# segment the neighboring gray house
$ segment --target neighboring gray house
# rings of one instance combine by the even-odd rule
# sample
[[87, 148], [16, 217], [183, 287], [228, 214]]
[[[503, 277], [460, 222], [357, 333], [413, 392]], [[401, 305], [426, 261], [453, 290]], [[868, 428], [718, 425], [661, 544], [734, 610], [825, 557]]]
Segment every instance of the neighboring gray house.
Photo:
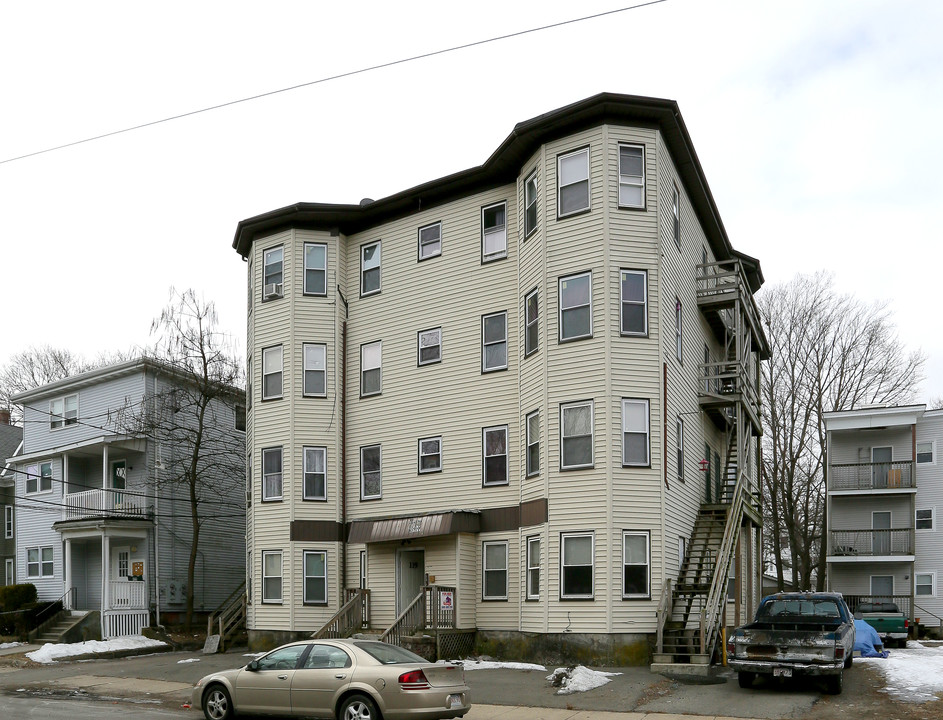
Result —
[[869, 408], [826, 413], [828, 493], [827, 516], [828, 543], [827, 568], [828, 589], [844, 593], [853, 610], [864, 599], [892, 599], [912, 620], [919, 617], [922, 625], [939, 627], [943, 616], [943, 599], [939, 585], [943, 566], [943, 535], [936, 517], [943, 506], [943, 465], [937, 457], [943, 443], [943, 410], [927, 410], [925, 405]]
[[0, 576], [0, 585], [11, 585], [15, 583], [15, 522], [14, 475], [12, 466], [7, 463], [5, 459], [19, 453], [22, 447], [23, 428], [10, 425], [10, 411], [0, 409], [0, 520], [2, 527], [0, 534], [0, 564], [2, 568]]
[[[101, 611], [103, 637], [137, 634], [155, 618], [166, 623], [185, 610], [187, 574], [191, 534], [190, 503], [183, 487], [164, 483], [183, 459], [181, 449], [157, 443], [153, 430], [129, 431], [140, 407], [156, 412], [186, 381], [186, 377], [153, 360], [138, 359], [90, 371], [14, 396], [13, 401], [23, 405], [25, 424], [23, 453], [15, 460], [17, 509], [16, 578], [36, 585], [40, 600], [62, 600], [74, 611]], [[244, 473], [240, 481], [213, 488], [201, 507], [220, 511], [202, 526], [196, 565], [194, 611], [213, 611], [243, 581], [245, 562]], [[233, 387], [230, 401], [209, 405], [220, 438], [232, 439], [237, 454], [244, 453], [244, 394]], [[186, 424], [189, 409], [172, 407]]]

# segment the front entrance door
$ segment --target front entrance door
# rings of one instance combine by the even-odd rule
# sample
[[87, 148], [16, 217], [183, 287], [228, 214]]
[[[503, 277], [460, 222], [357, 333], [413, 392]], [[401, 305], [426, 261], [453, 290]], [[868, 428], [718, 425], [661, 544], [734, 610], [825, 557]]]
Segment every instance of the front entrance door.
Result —
[[397, 615], [403, 612], [416, 597], [424, 583], [424, 550], [400, 550], [397, 557], [398, 561], [397, 574]]
[[894, 580], [893, 576], [871, 576], [870, 580], [872, 600], [884, 600], [889, 601], [893, 598], [894, 584]]
[[889, 555], [891, 548], [891, 539], [890, 535], [891, 523], [891, 511], [876, 511], [872, 513], [872, 551], [874, 555]]
[[[127, 466], [125, 460], [117, 460], [111, 463], [111, 470], [110, 487], [115, 490], [122, 490], [126, 489]], [[114, 492], [113, 495], [115, 508], [120, 507], [123, 499], [121, 492]]]
[[892, 459], [892, 447], [872, 447], [872, 476], [874, 488], [886, 488], [888, 485], [888, 476]]

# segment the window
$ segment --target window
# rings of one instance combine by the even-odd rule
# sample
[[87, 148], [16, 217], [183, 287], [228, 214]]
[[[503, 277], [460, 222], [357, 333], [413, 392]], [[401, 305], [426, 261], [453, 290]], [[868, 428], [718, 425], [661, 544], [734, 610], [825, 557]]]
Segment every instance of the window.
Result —
[[673, 185], [672, 210], [672, 228], [674, 240], [679, 250], [681, 246], [681, 234], [680, 211], [680, 194], [676, 185]]
[[381, 290], [381, 243], [378, 241], [374, 243], [363, 245], [361, 248], [361, 296], [365, 296], [377, 293]]
[[52, 462], [48, 461], [39, 464], [28, 466], [26, 470], [26, 493], [30, 494], [48, 492], [52, 491]]
[[507, 368], [507, 313], [506, 311], [482, 316], [482, 372], [488, 372]]
[[11, 504], [4, 506], [4, 538], [9, 539], [13, 538], [14, 532], [14, 524], [13, 520], [14, 516], [14, 508]]
[[645, 204], [644, 190], [645, 186], [644, 169], [644, 147], [635, 145], [619, 145], [620, 154], [619, 159], [619, 207], [625, 207], [644, 208]]
[[561, 586], [560, 593], [561, 599], [578, 599], [593, 598], [594, 580], [594, 535], [590, 533], [563, 533], [561, 537]]
[[418, 332], [418, 366], [426, 365], [441, 362], [441, 327]]
[[326, 551], [309, 551], [305, 550], [303, 554], [304, 591], [303, 604], [327, 604], [327, 596]]
[[282, 499], [282, 448], [268, 448], [262, 450], [263, 479], [262, 500], [265, 501]]
[[487, 486], [494, 485], [508, 485], [508, 464], [507, 437], [508, 429], [506, 425], [483, 429], [482, 437], [483, 453], [483, 485]]
[[682, 304], [676, 297], [676, 356], [679, 362], [682, 362], [682, 352], [683, 348], [682, 335]]
[[318, 243], [304, 243], [304, 281], [303, 294], [308, 295], [326, 296], [327, 245]]
[[558, 157], [558, 217], [563, 217], [590, 209], [589, 152], [589, 147]]
[[441, 436], [422, 439], [418, 440], [418, 467], [419, 473], [429, 473], [441, 471], [442, 467], [441, 444]]
[[53, 557], [53, 547], [45, 547], [27, 548], [27, 578], [53, 577], [54, 572]]
[[704, 371], [704, 393], [710, 393], [710, 361], [711, 359], [709, 346], [705, 343], [703, 347]]
[[247, 356], [246, 371], [246, 393], [247, 409], [251, 410], [253, 403], [253, 397], [252, 386], [254, 369], [251, 355]]
[[263, 256], [263, 286], [262, 301], [283, 296], [283, 248], [281, 246], [264, 251]]
[[560, 408], [561, 446], [561, 469], [571, 469], [593, 467], [593, 410], [594, 406], [592, 401], [575, 403], [561, 404]]
[[245, 432], [246, 430], [246, 406], [243, 404], [236, 404], [233, 409], [234, 415], [234, 429], [238, 431]]
[[621, 270], [620, 275], [621, 306], [620, 327], [622, 335], [646, 336], [648, 332], [647, 319], [647, 273], [643, 271]]
[[538, 217], [537, 200], [538, 194], [537, 173], [535, 169], [526, 179], [524, 185], [524, 196], [525, 214], [524, 219], [525, 235], [525, 239], [531, 235], [536, 229], [538, 225]]
[[483, 542], [483, 579], [482, 583], [484, 600], [506, 600], [508, 595], [508, 545], [506, 541], [500, 542]]
[[73, 425], [77, 423], [78, 414], [77, 410], [78, 400], [77, 395], [73, 394], [62, 398], [57, 398], [50, 401], [50, 429], [58, 429], [69, 425]]
[[303, 450], [303, 500], [326, 500], [326, 448], [305, 446]]
[[540, 585], [540, 565], [541, 561], [540, 550], [540, 538], [536, 536], [527, 539], [527, 549], [526, 553], [527, 563], [526, 590], [528, 600], [535, 600], [539, 599]]
[[246, 469], [246, 500], [247, 506], [251, 506], [252, 502], [252, 492], [253, 494], [252, 481], [253, 473], [252, 456], [251, 452], [247, 454]]
[[735, 602], [737, 598], [736, 577], [736, 561], [730, 563], [727, 580], [726, 599], [729, 602]]
[[381, 467], [382, 459], [381, 444], [362, 447], [360, 451], [361, 473], [361, 500], [378, 499], [382, 497], [382, 480]]
[[303, 343], [303, 395], [311, 397], [326, 397], [326, 344]]
[[915, 515], [915, 530], [933, 530], [935, 527], [935, 515], [934, 508], [925, 508], [923, 509], [917, 509]]
[[918, 442], [916, 445], [916, 460], [918, 464], [934, 464], [934, 458], [935, 442], [931, 441], [932, 442]]
[[262, 556], [262, 603], [281, 603], [282, 599], [282, 551], [263, 551]]
[[441, 221], [418, 229], [419, 250], [419, 261], [441, 255]]
[[582, 274], [559, 279], [560, 329], [559, 338], [561, 342], [569, 340], [592, 337], [592, 308], [591, 295], [592, 273], [588, 272]]
[[683, 435], [683, 421], [680, 416], [676, 418], [676, 443], [677, 465], [677, 476], [679, 481], [684, 482], [684, 458]]
[[536, 352], [539, 348], [539, 322], [538, 291], [535, 289], [526, 295], [524, 303], [525, 327], [525, 357]]
[[528, 477], [534, 476], [540, 473], [540, 432], [539, 411], [535, 411], [527, 415], [526, 420], [526, 473]]
[[507, 252], [506, 209], [506, 203], [502, 202], [483, 207], [481, 211], [482, 235], [482, 263], [506, 257]]
[[623, 598], [650, 598], [650, 590], [649, 534], [645, 532], [623, 531]]
[[915, 595], [920, 596], [936, 596], [935, 581], [935, 573], [915, 573]]
[[623, 466], [646, 466], [650, 465], [649, 454], [649, 404], [648, 400], [622, 399]]
[[262, 349], [262, 400], [282, 398], [282, 345]]
[[360, 564], [360, 582], [359, 586], [362, 590], [367, 588], [367, 555], [366, 550], [362, 550], [359, 552]]
[[376, 341], [361, 346], [361, 396], [380, 394], [382, 390], [382, 341]]

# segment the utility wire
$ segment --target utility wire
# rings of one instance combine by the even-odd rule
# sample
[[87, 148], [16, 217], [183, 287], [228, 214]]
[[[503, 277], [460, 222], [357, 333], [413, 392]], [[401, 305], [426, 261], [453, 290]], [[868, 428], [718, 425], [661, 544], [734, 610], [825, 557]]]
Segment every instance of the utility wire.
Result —
[[484, 39], [349, 71], [307, 82], [246, 97], [190, 111], [151, 121], [14, 157], [0, 160], [1, 165], [130, 132], [165, 123], [295, 90], [428, 58], [470, 48], [599, 18], [666, 2], [668, 0], [650, 0], [650, 1], [524, 30]]

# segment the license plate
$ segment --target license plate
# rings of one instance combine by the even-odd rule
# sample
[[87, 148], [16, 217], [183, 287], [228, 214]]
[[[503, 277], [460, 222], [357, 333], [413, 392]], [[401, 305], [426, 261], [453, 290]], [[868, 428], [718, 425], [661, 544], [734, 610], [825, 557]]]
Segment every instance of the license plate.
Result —
[[449, 708], [452, 709], [462, 706], [462, 699], [461, 695], [457, 694], [453, 694], [448, 696]]
[[773, 677], [792, 677], [792, 668], [773, 668]]

